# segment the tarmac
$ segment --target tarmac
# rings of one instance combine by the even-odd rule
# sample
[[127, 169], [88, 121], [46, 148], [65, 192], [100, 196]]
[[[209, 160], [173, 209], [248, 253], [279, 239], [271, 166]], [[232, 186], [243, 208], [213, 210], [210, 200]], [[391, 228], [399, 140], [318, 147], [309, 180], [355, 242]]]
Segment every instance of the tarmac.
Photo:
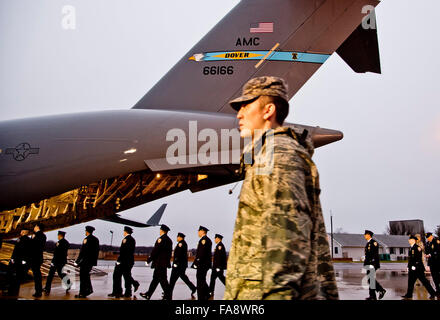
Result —
[[[361, 263], [334, 263], [340, 299], [343, 300], [364, 300], [368, 295], [368, 286], [363, 267]], [[406, 263], [382, 263], [376, 275], [377, 279], [387, 291], [383, 300], [401, 300], [401, 296], [406, 293], [408, 276], [406, 270]], [[112, 291], [114, 261], [108, 261], [100, 260], [98, 264], [97, 268], [108, 273], [103, 276], [92, 276], [92, 282], [94, 293], [82, 300], [106, 300], [113, 299], [106, 296]], [[140, 282], [140, 286], [137, 292], [130, 298], [119, 298], [122, 300], [145, 300], [138, 294], [147, 291], [153, 275], [153, 270], [142, 262], [136, 262], [132, 272], [133, 278]], [[44, 295], [38, 300], [71, 300], [78, 293], [79, 285], [79, 275], [73, 276], [73, 288], [67, 294], [61, 283], [61, 281], [56, 275], [52, 284], [52, 289], [49, 296]], [[179, 279], [176, 284], [173, 294], [173, 300], [191, 300], [191, 293], [189, 288]], [[31, 300], [36, 300], [31, 296], [34, 292], [33, 282], [29, 282], [22, 285], [18, 299]], [[413, 300], [428, 300], [428, 294], [423, 286], [417, 281], [414, 291]], [[217, 279], [214, 300], [222, 300], [224, 292], [224, 285]], [[196, 285], [196, 270], [188, 268], [186, 273], [191, 281]], [[160, 284], [151, 298], [153, 300], [162, 300], [162, 290]], [[209, 286], [210, 274], [208, 271], [207, 280]], [[427, 280], [433, 281], [429, 275]], [[45, 278], [43, 278], [43, 288], [45, 283]], [[169, 268], [168, 278], [171, 272]]]

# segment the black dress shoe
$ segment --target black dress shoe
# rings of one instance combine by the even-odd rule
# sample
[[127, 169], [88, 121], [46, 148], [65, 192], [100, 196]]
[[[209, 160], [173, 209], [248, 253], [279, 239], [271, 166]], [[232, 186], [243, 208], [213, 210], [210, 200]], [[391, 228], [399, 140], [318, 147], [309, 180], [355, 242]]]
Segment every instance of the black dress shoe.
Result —
[[140, 296], [146, 299], [146, 300], [150, 300], [151, 296], [149, 294], [145, 293], [140, 293]]
[[379, 294], [379, 299], [382, 299], [384, 296], [386, 292], [385, 288], [384, 290], [382, 290]]
[[86, 296], [82, 294], [79, 294], [75, 295], [75, 298], [86, 298]]
[[129, 292], [125, 292], [127, 293], [124, 293], [123, 297], [127, 298], [131, 298], [132, 296], [133, 295]]
[[37, 293], [37, 292], [32, 295], [32, 296], [36, 298], [38, 298], [42, 297], [42, 293], [40, 292]]
[[47, 296], [50, 294], [50, 290], [47, 289], [43, 289], [44, 294]]
[[135, 281], [133, 284], [134, 290], [135, 293], [138, 289], [140, 285], [139, 282]]
[[366, 298], [364, 299], [366, 300], [378, 300], [374, 297], [368, 297]]
[[112, 297], [119, 298], [121, 297], [121, 294], [110, 293], [109, 295], [108, 293], [108, 297]]
[[404, 296], [401, 296], [403, 300], [412, 300], [412, 297], [406, 295], [402, 295]]
[[436, 295], [430, 295], [429, 298], [431, 300], [436, 300]]

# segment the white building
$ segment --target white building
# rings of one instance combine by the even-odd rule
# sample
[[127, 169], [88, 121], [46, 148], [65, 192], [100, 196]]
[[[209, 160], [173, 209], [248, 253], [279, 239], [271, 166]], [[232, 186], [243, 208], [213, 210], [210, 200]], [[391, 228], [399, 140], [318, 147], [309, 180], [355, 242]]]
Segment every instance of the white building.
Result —
[[[364, 258], [364, 249], [366, 245], [366, 241], [363, 234], [333, 233], [333, 257], [341, 259], [341, 258], [350, 259], [350, 258], [354, 261], [362, 261]], [[409, 249], [408, 236], [404, 235], [392, 235], [376, 234], [372, 237], [379, 243], [379, 254], [388, 254], [391, 261], [403, 260], [407, 259]], [[331, 246], [331, 235], [328, 233], [329, 243]]]

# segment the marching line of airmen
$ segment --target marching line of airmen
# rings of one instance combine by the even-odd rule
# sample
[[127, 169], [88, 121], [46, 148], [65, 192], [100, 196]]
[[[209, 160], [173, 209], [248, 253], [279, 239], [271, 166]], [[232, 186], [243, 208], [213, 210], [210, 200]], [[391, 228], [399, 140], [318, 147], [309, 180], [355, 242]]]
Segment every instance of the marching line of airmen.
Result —
[[[172, 240], [168, 237], [169, 227], [161, 224], [160, 231], [160, 236], [156, 241], [152, 251], [145, 263], [154, 269], [153, 277], [148, 290], [140, 295], [149, 301], [159, 283], [162, 287], [164, 300], [171, 300], [175, 284], [180, 277], [189, 288], [193, 299], [196, 292], [199, 300], [208, 300], [214, 296], [215, 283], [218, 278], [225, 285], [225, 279], [224, 272], [227, 260], [225, 247], [222, 242], [223, 236], [219, 234], [215, 235], [216, 247], [212, 258], [212, 242], [207, 236], [208, 228], [200, 226], [198, 232], [200, 239], [198, 243], [195, 259], [192, 268], [196, 269], [196, 286], [191, 282], [186, 274], [186, 270], [188, 266], [188, 247], [185, 241], [185, 234], [179, 232], [177, 236], [177, 244], [174, 250], [174, 256], [171, 264], [172, 250]], [[33, 297], [40, 298], [42, 294], [49, 295], [51, 290], [51, 285], [56, 271], [62, 281], [63, 287], [68, 293], [73, 283], [64, 270], [67, 260], [69, 243], [65, 238], [65, 231], [58, 231], [58, 238], [44, 289], [42, 285], [41, 266], [43, 262], [43, 253], [46, 242], [46, 237], [42, 231], [40, 225], [35, 225], [33, 238], [28, 237], [30, 230], [23, 229], [17, 241], [10, 260], [8, 271], [9, 288], [6, 295], [18, 297], [20, 285], [24, 280], [30, 268], [34, 276], [35, 290]], [[124, 238], [121, 243], [119, 256], [116, 261], [113, 276], [113, 291], [107, 296], [112, 298], [129, 297], [138, 290], [140, 283], [132, 278], [131, 271], [134, 265], [134, 257], [136, 242], [132, 235], [133, 231], [131, 227], [125, 226], [124, 231]], [[91, 226], [85, 226], [85, 232], [86, 236], [82, 243], [79, 255], [74, 264], [79, 270], [80, 285], [79, 292], [74, 298], [85, 298], [94, 292], [90, 277], [90, 273], [93, 267], [97, 265], [99, 253], [99, 241], [93, 234], [95, 228]], [[211, 277], [209, 287], [206, 281], [206, 275], [211, 268]], [[167, 268], [172, 268], [170, 281], [167, 280]], [[124, 278], [125, 293], [122, 288], [122, 278]]]
[[[412, 299], [415, 282], [419, 280], [430, 295], [429, 299], [433, 300], [437, 298], [440, 299], [440, 239], [434, 237], [432, 232], [425, 233], [426, 239], [426, 244], [424, 249], [416, 243], [422, 241], [415, 236], [410, 234], [408, 241], [410, 245], [407, 268], [408, 270], [408, 286], [406, 294], [402, 296], [403, 301]], [[365, 248], [365, 256], [364, 265], [369, 267], [370, 270], [367, 270], [367, 276], [373, 268], [375, 271], [380, 268], [379, 249], [378, 242], [372, 238], [373, 232], [369, 230], [365, 230], [364, 236], [367, 241]], [[368, 300], [377, 300], [376, 293], [379, 292], [379, 300], [384, 297], [386, 291], [376, 279], [375, 286], [370, 286]], [[423, 261], [423, 254], [425, 254], [433, 282], [435, 286], [435, 291], [425, 274], [425, 267]], [[370, 285], [370, 278], [368, 282]]]

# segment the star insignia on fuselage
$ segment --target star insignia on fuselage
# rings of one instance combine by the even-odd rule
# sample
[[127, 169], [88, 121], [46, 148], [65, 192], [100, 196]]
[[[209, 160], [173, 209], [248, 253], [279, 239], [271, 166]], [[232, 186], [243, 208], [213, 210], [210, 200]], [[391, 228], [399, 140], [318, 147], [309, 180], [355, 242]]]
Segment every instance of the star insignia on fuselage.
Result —
[[22, 161], [26, 159], [30, 154], [39, 154], [39, 152], [40, 148], [32, 148], [29, 143], [21, 143], [14, 148], [8, 148], [5, 150], [5, 154], [12, 154], [15, 161]]

